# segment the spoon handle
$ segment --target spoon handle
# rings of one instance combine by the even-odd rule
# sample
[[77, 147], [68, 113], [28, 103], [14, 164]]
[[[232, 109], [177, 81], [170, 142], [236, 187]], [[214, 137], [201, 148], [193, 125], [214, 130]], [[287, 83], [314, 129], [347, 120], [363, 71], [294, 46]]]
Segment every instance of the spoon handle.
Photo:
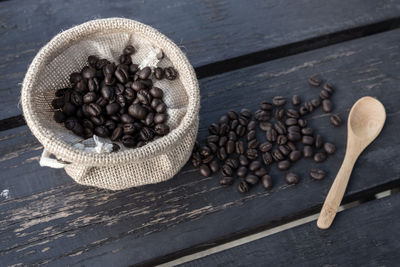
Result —
[[349, 154], [347, 153], [340, 169], [330, 189], [323, 206], [317, 222], [317, 226], [321, 229], [325, 229], [329, 228], [332, 223], [334, 219], [343, 197], [353, 168], [355, 162], [357, 158], [353, 153]]

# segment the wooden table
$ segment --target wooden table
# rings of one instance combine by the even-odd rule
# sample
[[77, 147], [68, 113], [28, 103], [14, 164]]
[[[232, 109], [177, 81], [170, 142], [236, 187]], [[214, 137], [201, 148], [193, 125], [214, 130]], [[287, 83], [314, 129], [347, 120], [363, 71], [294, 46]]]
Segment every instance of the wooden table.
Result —
[[186, 52], [198, 75], [201, 89], [201, 101], [199, 141], [207, 136], [207, 125], [217, 120], [228, 109], [248, 108], [255, 110], [261, 100], [267, 100], [278, 94], [289, 96], [296, 94], [310, 97], [316, 93], [306, 83], [311, 74], [320, 74], [324, 79], [334, 82], [337, 89], [333, 97], [336, 112], [345, 119], [351, 106], [360, 96], [369, 95], [379, 98], [387, 109], [387, 122], [379, 138], [367, 148], [357, 162], [343, 203], [357, 200], [363, 204], [339, 213], [331, 229], [323, 231], [316, 228], [315, 221], [187, 263], [192, 266], [280, 265], [321, 266], [392, 266], [399, 265], [400, 233], [400, 194], [376, 200], [374, 194], [400, 186], [400, 139], [397, 135], [400, 131], [400, 1], [354, 0], [350, 1], [284, 0], [258, 1], [186, 0], [166, 1], [113, 1], [11, 0], [0, 2], [0, 192], [0, 266], [41, 265], [117, 266], [134, 265], [149, 266], [166, 262], [317, 213], [321, 206], [344, 156], [346, 127], [332, 128], [328, 122], [328, 116], [319, 111], [308, 117], [309, 123], [315, 126], [324, 138], [337, 144], [337, 153], [321, 165], [329, 174], [322, 182], [309, 179], [308, 171], [314, 164], [309, 160], [303, 160], [293, 168], [301, 175], [301, 182], [295, 186], [286, 186], [282, 173], [272, 169], [275, 185], [271, 191], [265, 191], [260, 185], [242, 196], [234, 187], [226, 189], [219, 186], [218, 175], [207, 178], [201, 176], [189, 163], [172, 179], [166, 182], [115, 192], [78, 185], [61, 170], [39, 167], [38, 160], [42, 148], [24, 123], [18, 103], [21, 83], [29, 63], [40, 48], [54, 35], [62, 30], [93, 18], [119, 16], [135, 19], [153, 26], [174, 40]]

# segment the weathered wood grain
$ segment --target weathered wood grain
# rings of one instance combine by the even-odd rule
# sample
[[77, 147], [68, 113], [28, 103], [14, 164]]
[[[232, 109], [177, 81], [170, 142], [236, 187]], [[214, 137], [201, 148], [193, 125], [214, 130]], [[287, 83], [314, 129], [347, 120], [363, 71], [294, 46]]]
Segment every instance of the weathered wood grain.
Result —
[[178, 266], [303, 266], [395, 266], [399, 265], [400, 233], [400, 220], [398, 211], [400, 207], [400, 193], [382, 199], [369, 202], [340, 213], [335, 221], [335, 225], [328, 230], [317, 229], [315, 221], [239, 246], [186, 263]]
[[400, 6], [394, 1], [381, 2], [373, 0], [332, 1], [322, 2], [317, 0], [281, 1], [277, 0], [265, 2], [258, 0], [245, 1], [207, 0], [186, 1], [180, 0], [160, 2], [156, 0], [144, 1], [81, 1], [43, 0], [39, 2], [26, 0], [0, 2], [0, 108], [1, 106], [0, 119], [20, 115], [21, 111], [18, 105], [20, 86], [27, 68], [37, 51], [56, 34], [70, 27], [95, 18], [115, 17], [115, 16], [135, 19], [155, 27], [175, 41], [187, 54], [192, 64], [196, 67], [259, 51], [309, 39], [328, 34], [382, 21], [400, 17]]
[[[292, 168], [302, 176], [298, 186], [285, 186], [282, 174], [272, 169], [275, 185], [273, 191], [265, 191], [259, 186], [246, 195], [241, 195], [233, 188], [220, 188], [216, 177], [203, 178], [190, 166], [185, 166], [183, 170], [171, 180], [163, 183], [117, 192], [84, 187], [71, 183], [62, 172], [39, 167], [34, 157], [39, 155], [40, 146], [28, 135], [26, 126], [1, 133], [1, 160], [0, 184], [24, 183], [30, 179], [29, 189], [19, 193], [20, 184], [10, 191], [11, 198], [0, 203], [0, 259], [8, 264], [26, 263], [31, 264], [47, 263], [57, 265], [75, 264], [86, 265], [136, 264], [159, 256], [152, 264], [163, 261], [182, 254], [181, 250], [189, 248], [187, 252], [203, 247], [207, 247], [258, 229], [263, 229], [286, 221], [297, 216], [319, 210], [344, 155], [346, 127], [333, 128], [328, 124], [328, 115], [317, 112], [308, 120], [324, 138], [337, 144], [337, 153], [321, 165], [329, 174], [324, 181], [312, 181], [308, 176], [308, 170], [316, 165], [309, 160], [304, 160]], [[400, 116], [398, 81], [398, 68], [400, 64], [400, 29], [381, 34], [277, 60], [202, 80], [201, 85], [202, 91], [200, 139], [205, 137], [207, 125], [223, 114], [223, 110], [247, 107], [255, 110], [262, 99], [271, 99], [275, 94], [286, 95], [299, 94], [309, 98], [317, 94], [318, 90], [309, 87], [306, 80], [311, 74], [318, 73], [335, 84], [337, 89], [333, 99], [335, 103], [335, 111], [345, 118], [353, 102], [361, 96], [371, 95], [379, 98], [387, 109], [387, 122], [379, 138], [367, 148], [356, 164], [346, 195], [347, 199], [363, 192], [372, 192], [384, 185], [400, 183], [400, 165], [396, 162], [399, 155], [400, 141], [397, 137], [400, 127], [398, 123]], [[19, 157], [13, 157], [13, 150], [23, 154], [22, 158], [29, 159], [24, 165], [31, 173], [20, 172], [14, 176], [20, 162]], [[55, 182], [49, 179], [61, 179], [60, 186], [53, 187]]]

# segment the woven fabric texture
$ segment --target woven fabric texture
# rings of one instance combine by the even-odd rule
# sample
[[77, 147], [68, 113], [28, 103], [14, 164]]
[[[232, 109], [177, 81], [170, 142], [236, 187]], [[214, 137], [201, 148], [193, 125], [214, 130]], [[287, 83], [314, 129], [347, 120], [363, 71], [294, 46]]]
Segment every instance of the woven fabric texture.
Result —
[[[178, 47], [169, 39], [153, 28], [132, 20], [120, 18], [110, 18], [90, 21], [72, 28], [61, 33], [56, 36], [40, 50], [30, 65], [22, 85], [21, 100], [24, 116], [27, 123], [32, 132], [42, 145], [58, 159], [69, 163], [65, 168], [66, 172], [75, 180], [81, 184], [116, 190], [136, 186], [164, 181], [174, 176], [189, 158], [195, 141], [198, 128], [198, 117], [200, 97], [198, 83], [193, 69], [186, 57]], [[179, 75], [175, 81], [164, 80], [154, 80], [154, 85], [163, 89], [164, 93], [164, 100], [168, 107], [168, 124], [171, 130], [169, 134], [142, 147], [134, 149], [129, 149], [118, 152], [97, 154], [84, 151], [72, 146], [83, 140], [66, 129], [52, 119], [53, 111], [50, 104], [56, 90], [69, 85], [69, 74], [79, 70], [87, 64], [86, 60], [89, 55], [95, 55], [116, 62], [124, 47], [129, 44], [133, 45], [137, 51], [132, 57], [132, 62], [139, 63], [153, 50], [160, 47], [166, 56], [160, 61], [159, 66], [163, 67], [172, 66], [178, 71]]]

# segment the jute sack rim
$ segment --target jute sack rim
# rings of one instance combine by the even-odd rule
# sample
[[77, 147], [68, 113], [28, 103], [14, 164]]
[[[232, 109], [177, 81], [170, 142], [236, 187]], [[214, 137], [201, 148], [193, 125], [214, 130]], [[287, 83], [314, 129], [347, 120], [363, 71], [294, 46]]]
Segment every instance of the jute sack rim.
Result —
[[[128, 163], [132, 161], [141, 161], [158, 155], [178, 142], [186, 135], [188, 130], [193, 126], [193, 121], [197, 120], [200, 103], [199, 88], [197, 79], [193, 68], [186, 57], [175, 43], [155, 29], [139, 22], [133, 20], [122, 18], [110, 18], [89, 21], [62, 32], [57, 35], [53, 38], [43, 47], [40, 50], [33, 60], [25, 76], [22, 87], [21, 98], [23, 113], [28, 126], [32, 132], [42, 145], [51, 153], [65, 161], [88, 166], [98, 166]], [[59, 53], [80, 40], [86, 38], [95, 33], [118, 32], [130, 32], [141, 36], [150, 40], [158, 45], [163, 44], [160, 47], [168, 56], [173, 64], [179, 61], [179, 78], [184, 86], [188, 97], [188, 103], [187, 110], [178, 127], [171, 131], [168, 135], [154, 141], [142, 147], [109, 154], [101, 154], [91, 153], [75, 148], [58, 137], [32, 112], [33, 108], [35, 91], [33, 89], [38, 81], [41, 71], [47, 63], [52, 61]]]

